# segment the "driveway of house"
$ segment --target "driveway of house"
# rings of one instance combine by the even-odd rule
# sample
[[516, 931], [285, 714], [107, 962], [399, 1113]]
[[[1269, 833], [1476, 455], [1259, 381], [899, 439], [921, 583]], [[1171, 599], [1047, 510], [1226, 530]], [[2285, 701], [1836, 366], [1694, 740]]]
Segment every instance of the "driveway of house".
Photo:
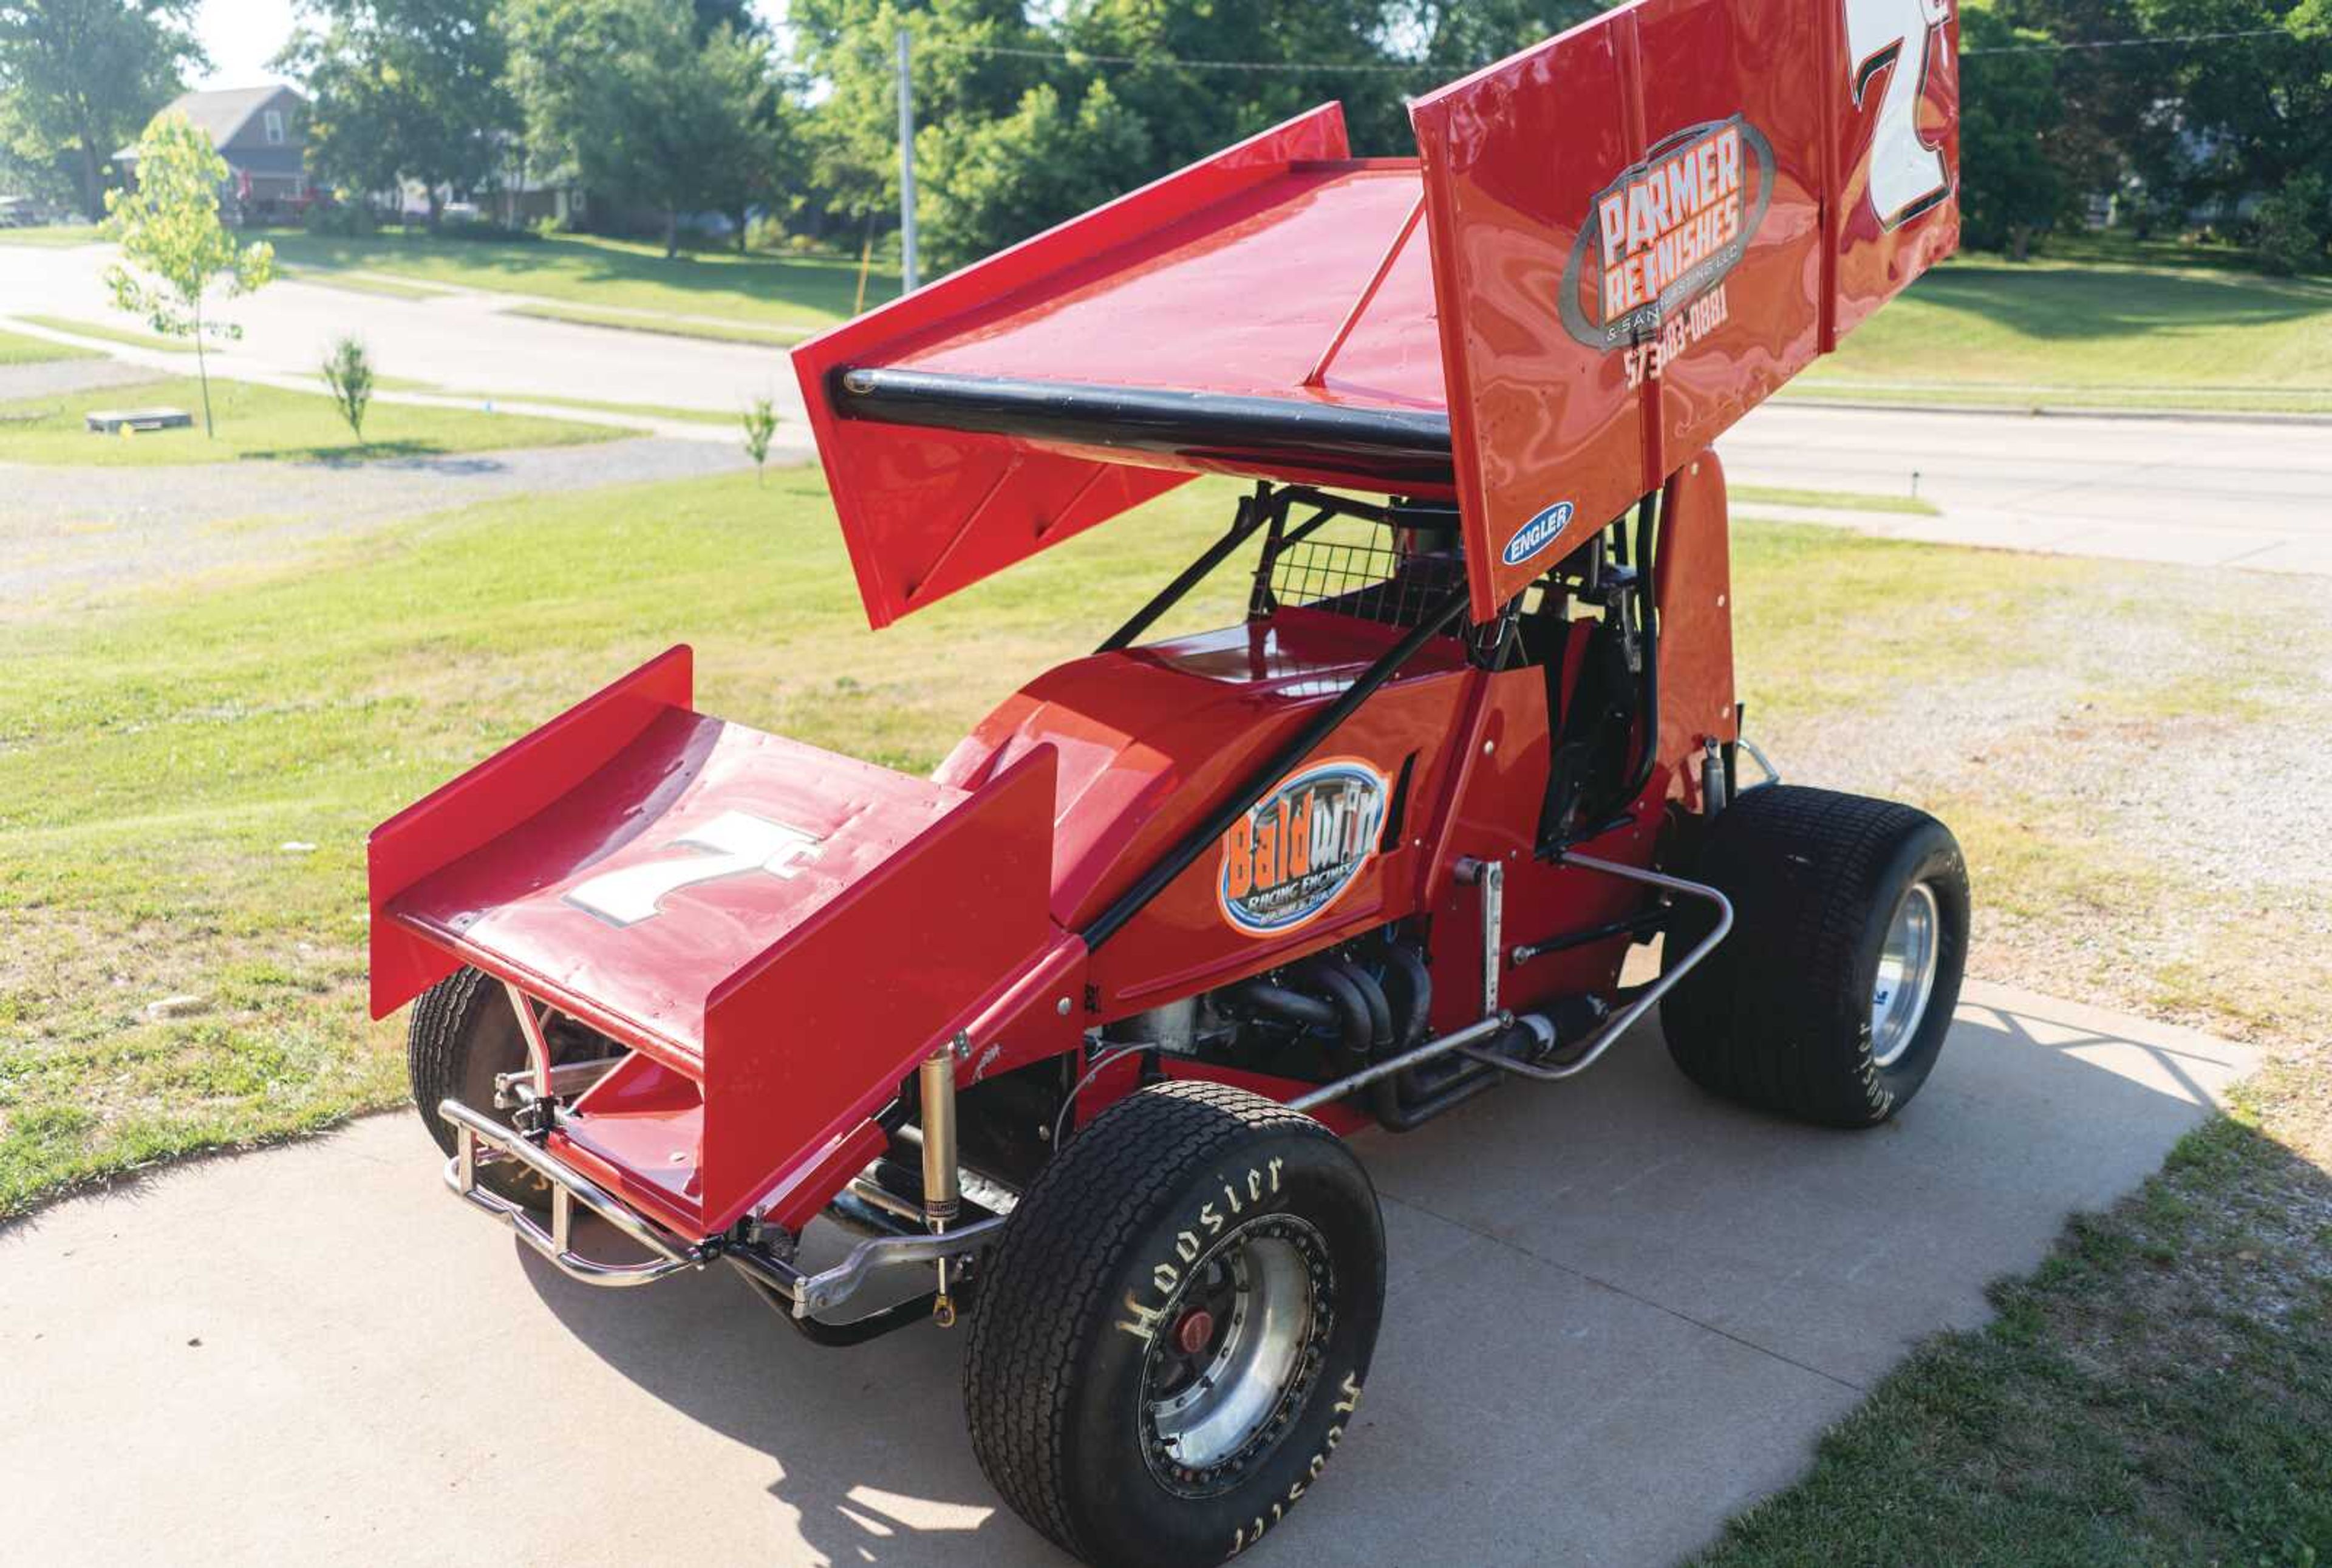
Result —
[[[445, 1194], [418, 1122], [401, 1113], [282, 1150], [187, 1164], [0, 1230], [0, 1362], [9, 1369], [0, 1444], [11, 1553], [28, 1562], [529, 1560], [912, 1565], [1047, 1564], [1064, 1560], [997, 1503], [965, 1446], [957, 1388], [962, 1335], [922, 1326], [855, 1350], [817, 1349], [791, 1334], [724, 1270], [627, 1292], [575, 1286]], [[1491, 1095], [1413, 1134], [1364, 1139], [1391, 1239], [1390, 1314], [1358, 1425], [1323, 1482], [1252, 1559], [1286, 1568], [1318, 1564], [1665, 1564], [1709, 1540], [1730, 1514], [1794, 1478], [1813, 1444], [1922, 1335], [1984, 1320], [1983, 1282], [2038, 1264], [2069, 1211], [2103, 1205], [2140, 1181], [2250, 1063], [2240, 1047], [1993, 986], [1972, 985], [1935, 1077], [1899, 1121], [1859, 1135], [1802, 1128], [1719, 1104], [1687, 1085], [1648, 1028], [1576, 1085]]]

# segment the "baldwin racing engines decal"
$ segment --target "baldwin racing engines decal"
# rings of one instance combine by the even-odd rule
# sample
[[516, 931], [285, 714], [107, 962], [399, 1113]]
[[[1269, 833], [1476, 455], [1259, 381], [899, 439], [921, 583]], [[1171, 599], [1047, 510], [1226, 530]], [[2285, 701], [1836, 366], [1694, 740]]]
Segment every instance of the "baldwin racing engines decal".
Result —
[[1223, 835], [1218, 902], [1223, 916], [1235, 929], [1251, 935], [1272, 935], [1295, 928], [1324, 912], [1354, 884], [1378, 849], [1387, 797], [1386, 780], [1370, 763], [1348, 757], [1314, 763], [1286, 778]]
[[1567, 331], [1583, 346], [1606, 351], [1674, 337], [1680, 327], [1695, 340], [1724, 319], [1722, 282], [1744, 255], [1773, 199], [1775, 159], [1768, 139], [1740, 116], [1685, 128], [1665, 139], [1598, 195], [1572, 252], [1562, 283], [1558, 306]]

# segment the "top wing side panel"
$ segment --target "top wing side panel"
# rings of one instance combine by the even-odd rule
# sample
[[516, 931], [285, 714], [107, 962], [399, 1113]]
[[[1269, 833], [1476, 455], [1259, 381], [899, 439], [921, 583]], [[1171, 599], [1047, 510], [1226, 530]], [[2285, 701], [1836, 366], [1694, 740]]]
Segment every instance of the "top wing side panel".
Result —
[[1411, 109], [1421, 156], [1430, 252], [1474, 615], [1486, 619], [1566, 551], [1634, 502], [1957, 244], [1956, 18], [1950, 0], [1638, 0], [1419, 100]]

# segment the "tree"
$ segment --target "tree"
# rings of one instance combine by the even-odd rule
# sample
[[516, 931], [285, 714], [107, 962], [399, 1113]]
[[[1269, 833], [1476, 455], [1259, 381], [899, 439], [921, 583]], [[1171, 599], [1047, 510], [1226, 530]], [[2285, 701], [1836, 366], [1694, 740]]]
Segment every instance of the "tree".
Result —
[[757, 487], [762, 483], [766, 462], [779, 421], [771, 397], [763, 396], [755, 397], [751, 406], [742, 416], [743, 445], [745, 452], [755, 464]]
[[493, 0], [301, 0], [307, 24], [295, 33], [278, 62], [306, 79], [313, 100], [307, 122], [311, 160], [318, 173], [342, 187], [366, 193], [392, 188], [407, 177], [427, 188], [431, 225], [439, 220], [443, 186], [473, 187], [483, 183], [498, 164], [498, 134], [516, 129], [517, 111], [504, 81], [508, 52], [493, 19]]
[[31, 161], [69, 160], [87, 212], [93, 217], [101, 211], [110, 152], [139, 134], [156, 111], [179, 91], [184, 75], [206, 62], [189, 29], [199, 0], [0, 0], [0, 134], [17, 156]]
[[338, 407], [358, 444], [362, 444], [361, 429], [375, 387], [375, 373], [363, 341], [352, 335], [339, 338], [321, 365], [321, 371]]
[[1969, 2], [1961, 9], [1962, 48], [1974, 52], [1963, 63], [1960, 139], [1963, 164], [1962, 212], [1967, 240], [1974, 248], [2010, 251], [2017, 260], [2026, 259], [2033, 234], [2053, 226], [2069, 201], [2067, 173], [2050, 154], [2062, 118], [2062, 102], [2055, 81], [2056, 55], [2046, 52], [1992, 53], [2049, 43], [2049, 35], [2035, 29], [2013, 27], [1991, 8]]
[[700, 41], [688, 0], [510, 0], [504, 10], [513, 83], [536, 146], [564, 149], [587, 188], [618, 204], [664, 211], [667, 255], [676, 253], [678, 216], [686, 210], [739, 210], [775, 177], [777, 82], [765, 38], [722, 24]]
[[927, 128], [917, 139], [919, 161], [929, 171], [918, 215], [932, 262], [940, 269], [958, 266], [1122, 194], [1132, 172], [1152, 162], [1145, 126], [1119, 104], [1106, 81], [1095, 80], [1072, 110], [1050, 83], [1031, 88], [1014, 114], [1001, 119]]
[[110, 266], [104, 277], [118, 308], [144, 316], [156, 333], [193, 339], [202, 387], [205, 435], [214, 435], [204, 345], [206, 336], [233, 340], [242, 334], [238, 325], [205, 316], [205, 298], [215, 287], [231, 300], [264, 285], [273, 275], [273, 252], [264, 241], [240, 247], [218, 218], [219, 190], [229, 170], [207, 138], [182, 115], [171, 113], [155, 120], [139, 140], [136, 188], [107, 192], [107, 234], [120, 243], [122, 261]]
[[852, 222], [887, 225], [899, 203], [894, 37], [903, 25], [913, 33], [913, 85], [918, 123], [962, 130], [1017, 112], [1025, 94], [1041, 77], [1037, 62], [989, 51], [1058, 47], [1027, 23], [1020, 0], [791, 0], [787, 14], [802, 76], [823, 83], [827, 91], [803, 126], [802, 147], [809, 188], [825, 212]]
[[2215, 201], [2229, 206], [2251, 195], [2279, 190], [2295, 177], [2332, 168], [2332, 14], [2320, 0], [2132, 0], [2145, 33], [2165, 37], [2207, 33], [2264, 33], [2264, 36], [2231, 37], [2139, 51], [2151, 57], [2150, 101], [2132, 147], [2133, 160], [2151, 188], [2175, 195], [2184, 206]]

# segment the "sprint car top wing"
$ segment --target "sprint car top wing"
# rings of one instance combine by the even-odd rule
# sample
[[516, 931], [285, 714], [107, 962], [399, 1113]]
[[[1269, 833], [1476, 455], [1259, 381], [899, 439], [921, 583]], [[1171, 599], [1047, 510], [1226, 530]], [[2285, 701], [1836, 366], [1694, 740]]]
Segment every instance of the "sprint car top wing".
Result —
[[1207, 471], [1318, 483], [1459, 503], [1474, 618], [1486, 619], [1572, 546], [1651, 489], [1957, 243], [1956, 21], [1949, 0], [1637, 0], [1414, 102], [1417, 159], [1352, 158], [1335, 105], [1292, 120], [804, 343], [793, 358], [871, 623], [880, 626]]

